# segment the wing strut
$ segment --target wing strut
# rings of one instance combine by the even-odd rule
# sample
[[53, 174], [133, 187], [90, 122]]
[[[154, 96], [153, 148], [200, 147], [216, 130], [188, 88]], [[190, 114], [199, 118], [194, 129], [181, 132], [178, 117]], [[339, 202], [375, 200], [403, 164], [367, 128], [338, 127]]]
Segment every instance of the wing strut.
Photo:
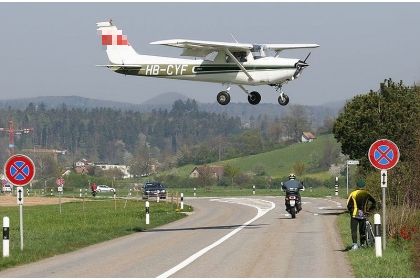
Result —
[[224, 50], [229, 56], [239, 67], [244, 73], [248, 76], [249, 80], [253, 80], [252, 76], [249, 73], [245, 68], [236, 58], [230, 51], [228, 48], [224, 48]]

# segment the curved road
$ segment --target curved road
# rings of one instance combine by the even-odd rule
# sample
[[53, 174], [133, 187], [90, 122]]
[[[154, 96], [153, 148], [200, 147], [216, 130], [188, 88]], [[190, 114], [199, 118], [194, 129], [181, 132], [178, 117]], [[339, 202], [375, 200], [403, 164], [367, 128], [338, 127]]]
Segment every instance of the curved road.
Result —
[[192, 205], [195, 210], [189, 217], [153, 230], [133, 234], [91, 246], [74, 252], [53, 257], [34, 263], [1, 271], [0, 277], [138, 277], [142, 278], [191, 277], [207, 278], [238, 277], [307, 277], [353, 277], [351, 269], [345, 257], [344, 248], [335, 227], [336, 214], [343, 211], [342, 202], [326, 198], [303, 198], [303, 211], [298, 214], [296, 219], [291, 219], [285, 212], [284, 197], [244, 197], [242, 198], [212, 198], [186, 199], [186, 203]]

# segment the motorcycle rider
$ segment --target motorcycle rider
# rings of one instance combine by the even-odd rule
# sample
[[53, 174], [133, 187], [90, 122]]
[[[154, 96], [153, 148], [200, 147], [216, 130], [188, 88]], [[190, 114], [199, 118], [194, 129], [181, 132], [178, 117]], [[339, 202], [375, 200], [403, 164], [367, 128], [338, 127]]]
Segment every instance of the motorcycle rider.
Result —
[[[297, 210], [299, 213], [302, 209], [301, 202], [301, 197], [299, 191], [301, 190], [305, 190], [303, 183], [297, 180], [296, 181], [296, 176], [292, 173], [288, 175], [289, 180], [282, 184], [282, 190], [286, 191], [286, 197], [290, 194], [294, 194], [297, 198]], [[285, 200], [286, 209], [287, 211], [287, 203]]]

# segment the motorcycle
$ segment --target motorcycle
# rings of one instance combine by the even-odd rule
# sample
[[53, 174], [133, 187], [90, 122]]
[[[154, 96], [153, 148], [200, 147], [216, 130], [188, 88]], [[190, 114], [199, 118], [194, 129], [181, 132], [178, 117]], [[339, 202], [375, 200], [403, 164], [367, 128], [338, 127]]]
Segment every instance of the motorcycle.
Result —
[[[300, 197], [298, 194], [298, 189], [290, 188], [286, 194], [285, 199], [286, 211], [291, 215], [292, 219], [296, 218], [296, 214], [300, 211], [302, 210], [301, 205]], [[304, 186], [303, 189], [299, 189], [304, 192]], [[284, 188], [283, 191], [285, 191]], [[283, 182], [282, 185], [283, 187]]]
[[296, 214], [299, 212], [298, 207], [299, 202], [300, 204], [299, 198], [296, 194], [290, 193], [288, 195], [287, 193], [285, 197], [286, 207], [286, 211], [290, 214], [293, 219], [296, 218]]

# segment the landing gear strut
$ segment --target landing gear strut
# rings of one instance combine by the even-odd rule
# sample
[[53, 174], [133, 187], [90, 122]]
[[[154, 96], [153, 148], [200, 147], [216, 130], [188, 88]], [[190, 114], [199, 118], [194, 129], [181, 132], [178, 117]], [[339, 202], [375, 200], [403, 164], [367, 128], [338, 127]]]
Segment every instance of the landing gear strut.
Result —
[[248, 96], [248, 101], [251, 105], [255, 105], [259, 104], [261, 100], [261, 96], [258, 92], [254, 91], [250, 92], [243, 86], [242, 85], [238, 85]]
[[285, 94], [284, 93], [282, 90], [282, 85], [280, 84], [274, 84], [276, 85], [272, 85], [276, 88], [276, 91], [280, 91], [280, 96], [278, 98], [278, 103], [283, 106], [287, 105], [289, 102], [289, 97]]
[[285, 94], [282, 92], [278, 98], [278, 103], [283, 106], [287, 105], [289, 102], [289, 97]]

